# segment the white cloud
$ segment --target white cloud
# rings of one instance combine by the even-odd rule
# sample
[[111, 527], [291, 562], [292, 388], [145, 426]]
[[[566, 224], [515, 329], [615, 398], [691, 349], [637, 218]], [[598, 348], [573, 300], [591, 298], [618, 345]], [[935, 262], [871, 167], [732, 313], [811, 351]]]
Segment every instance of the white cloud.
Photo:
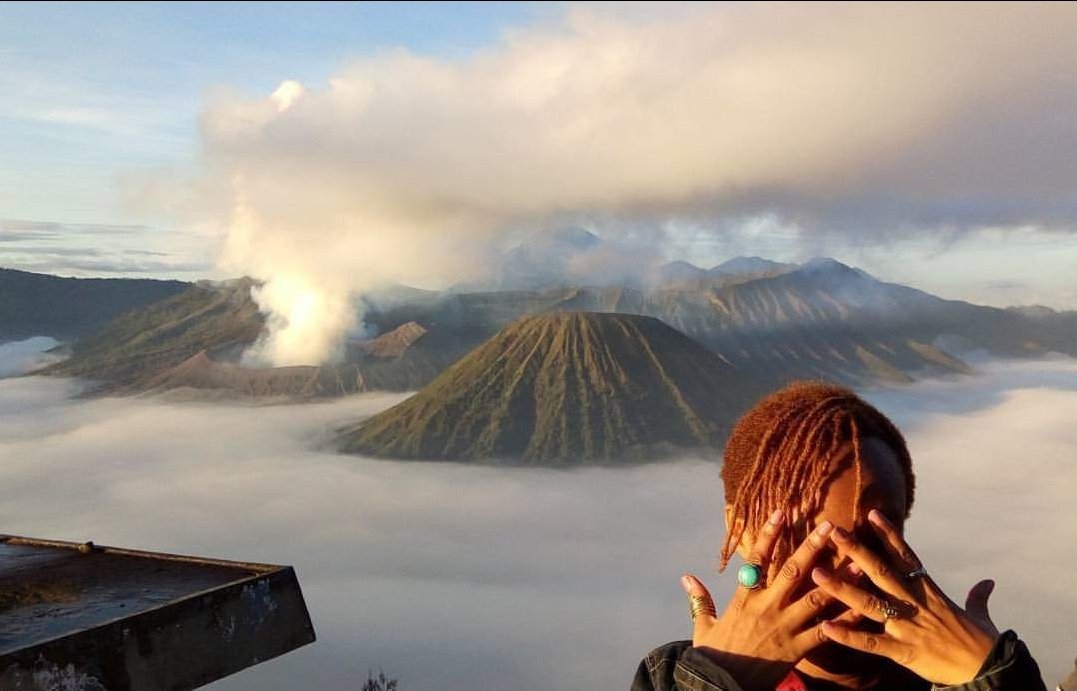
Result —
[[551, 219], [583, 215], [609, 225], [681, 217], [737, 219], [767, 213], [805, 232], [838, 232], [884, 239], [912, 230], [1029, 224], [1071, 228], [1077, 220], [1077, 155], [1077, 48], [1068, 38], [1077, 28], [1077, 9], [1068, 5], [790, 5], [707, 5], [638, 17], [600, 7], [576, 7], [560, 22], [510, 31], [495, 45], [463, 60], [438, 59], [398, 50], [355, 62], [331, 78], [327, 88], [287, 81], [262, 100], [222, 95], [208, 103], [200, 123], [206, 155], [206, 212], [229, 230], [222, 266], [285, 286], [306, 286], [272, 307], [286, 340], [311, 343], [304, 352], [279, 356], [278, 365], [326, 359], [331, 351], [313, 346], [338, 339], [348, 325], [328, 318], [292, 323], [286, 318], [300, 302], [340, 303], [387, 280], [426, 286], [474, 279], [511, 228], [542, 226]]
[[278, 111], [282, 112], [288, 109], [296, 99], [302, 96], [305, 92], [304, 87], [298, 82], [291, 80], [286, 80], [280, 84], [278, 88], [273, 92], [270, 98], [276, 105]]
[[[693, 460], [620, 469], [588, 469], [570, 472], [368, 460], [318, 449], [332, 427], [400, 400], [398, 395], [366, 395], [323, 404], [260, 407], [171, 404], [140, 399], [68, 400], [78, 387], [65, 380], [19, 379], [0, 382], [0, 519], [6, 532], [296, 565], [319, 637], [318, 643], [220, 683], [219, 688], [354, 690], [379, 665], [410, 689], [558, 689], [627, 687], [637, 661], [652, 646], [690, 634], [678, 576], [687, 569], [698, 573], [724, 598], [733, 584], [714, 574], [721, 535], [721, 492], [714, 461]], [[1017, 629], [1030, 644], [1051, 683], [1069, 668], [1077, 639], [1077, 559], [1069, 546], [1077, 543], [1073, 458], [1077, 449], [1077, 364], [1060, 361], [986, 367], [987, 376], [968, 382], [932, 382], [869, 394], [907, 431], [920, 483], [909, 535], [934, 575], [956, 600], [981, 576], [998, 580], [993, 610], [1000, 625]]]

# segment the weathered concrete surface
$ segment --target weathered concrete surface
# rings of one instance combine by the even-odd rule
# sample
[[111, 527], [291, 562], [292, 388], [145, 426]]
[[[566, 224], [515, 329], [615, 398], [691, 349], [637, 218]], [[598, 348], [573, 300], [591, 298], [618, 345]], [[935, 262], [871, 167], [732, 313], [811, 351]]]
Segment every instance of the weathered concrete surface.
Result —
[[192, 689], [314, 641], [315, 635], [294, 570], [290, 567], [222, 561], [5, 536], [0, 536], [0, 691], [152, 691]]

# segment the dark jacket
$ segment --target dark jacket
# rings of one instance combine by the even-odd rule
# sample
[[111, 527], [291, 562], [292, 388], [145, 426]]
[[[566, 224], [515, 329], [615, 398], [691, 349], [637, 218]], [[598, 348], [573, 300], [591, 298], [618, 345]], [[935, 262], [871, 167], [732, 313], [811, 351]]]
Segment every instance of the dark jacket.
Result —
[[[630, 691], [743, 691], [742, 687], [704, 651], [692, 647], [691, 641], [678, 641], [664, 645], [650, 652], [641, 662]], [[1000, 638], [989, 655], [976, 679], [960, 686], [936, 687], [922, 679], [913, 684], [903, 683], [894, 688], [879, 686], [878, 691], [923, 691], [944, 689], [948, 691], [1046, 691], [1039, 669], [1023, 642], [1019, 640], [1013, 631], [1007, 631]], [[804, 680], [809, 691], [813, 688], [810, 682]]]

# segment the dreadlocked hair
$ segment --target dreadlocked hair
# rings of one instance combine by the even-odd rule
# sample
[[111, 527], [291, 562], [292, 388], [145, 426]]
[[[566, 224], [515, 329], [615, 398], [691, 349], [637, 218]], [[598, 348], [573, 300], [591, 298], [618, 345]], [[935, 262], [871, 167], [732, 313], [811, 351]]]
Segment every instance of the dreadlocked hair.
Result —
[[807, 520], [821, 510], [827, 484], [840, 470], [832, 467], [844, 447], [851, 443], [856, 480], [856, 497], [853, 509], [854, 522], [859, 513], [862, 484], [862, 439], [876, 436], [896, 453], [906, 482], [906, 512], [911, 508], [914, 492], [914, 477], [905, 440], [889, 418], [848, 389], [823, 382], [797, 381], [767, 396], [737, 421], [726, 445], [721, 473], [725, 489], [726, 502], [731, 508], [728, 534], [721, 553], [720, 571], [724, 570], [745, 534], [755, 536], [775, 508], [782, 508], [791, 519], [777, 539], [772, 563], [782, 564], [807, 534]]

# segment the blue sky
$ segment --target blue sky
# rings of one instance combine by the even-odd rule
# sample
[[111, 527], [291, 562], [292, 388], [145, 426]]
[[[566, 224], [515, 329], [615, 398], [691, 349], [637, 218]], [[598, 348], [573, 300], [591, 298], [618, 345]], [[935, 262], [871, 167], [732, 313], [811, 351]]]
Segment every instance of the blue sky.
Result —
[[0, 195], [0, 217], [78, 223], [123, 223], [116, 201], [114, 178], [139, 168], [166, 165], [196, 157], [198, 147], [196, 117], [208, 92], [225, 87], [255, 94], [269, 93], [285, 78], [319, 85], [350, 60], [403, 46], [419, 53], [455, 58], [493, 41], [508, 25], [539, 20], [558, 9], [530, 4], [440, 3], [0, 3], [0, 91], [7, 95], [0, 105]]
[[[75, 275], [148, 275], [190, 278], [216, 275], [216, 245], [168, 213], [134, 209], [124, 201], [124, 182], [161, 172], [197, 175], [205, 144], [197, 122], [216, 93], [238, 100], [266, 98], [283, 80], [294, 80], [316, 92], [356, 61], [404, 49], [447, 65], [465, 64], [470, 56], [504, 47], [506, 33], [557, 30], [575, 6], [556, 3], [122, 3], [0, 3], [0, 158], [0, 265]], [[890, 280], [908, 283], [947, 296], [1000, 305], [1035, 302], [1077, 309], [1077, 232], [1070, 218], [1038, 220], [980, 218], [957, 234], [934, 229], [888, 234], [885, 226], [860, 233], [864, 203], [854, 198], [844, 210], [824, 212], [823, 222], [847, 226], [842, 232], [807, 235], [781, 222], [768, 223], [766, 214], [741, 224], [735, 233], [712, 234], [697, 227], [682, 234], [666, 254], [708, 266], [740, 252], [794, 261], [827, 253]], [[1042, 152], [1043, 166], [1034, 157], [1013, 167], [1048, 170], [1054, 165], [1050, 150], [1065, 152], [1070, 143], [1050, 129], [1049, 147], [1035, 140], [1025, 150]], [[664, 20], [675, 12], [650, 6], [637, 11], [622, 6], [600, 10], [639, 21]], [[959, 189], [961, 202], [974, 210], [997, 197], [993, 189]], [[1033, 189], [997, 205], [1006, 210], [1042, 196], [1045, 210], [1066, 206]], [[977, 150], [976, 117], [969, 117], [968, 133], [950, 136], [956, 151]], [[969, 165], [985, 168], [1007, 162], [1008, 149], [999, 158], [971, 159]], [[950, 201], [924, 203], [912, 215], [928, 216]], [[727, 11], [746, 16], [752, 12], [739, 6]], [[1004, 141], [1006, 133], [989, 132], [991, 140]], [[1060, 92], [1054, 83], [1044, 86], [1045, 93]], [[1062, 109], [1054, 120], [1070, 120]]]
[[[195, 165], [200, 149], [196, 119], [208, 95], [219, 89], [265, 95], [287, 78], [318, 86], [351, 60], [402, 47], [419, 53], [457, 59], [495, 40], [507, 26], [538, 21], [561, 12], [557, 3], [248, 3], [0, 3], [0, 10], [0, 115], [0, 252], [0, 265], [70, 275], [149, 275], [188, 279], [212, 273], [213, 247], [198, 247], [171, 218], [133, 214], [125, 206], [117, 182], [158, 168], [181, 169]], [[63, 236], [51, 224], [43, 234], [26, 237], [27, 225], [64, 223]], [[158, 259], [133, 261], [132, 256], [152, 251]]]

